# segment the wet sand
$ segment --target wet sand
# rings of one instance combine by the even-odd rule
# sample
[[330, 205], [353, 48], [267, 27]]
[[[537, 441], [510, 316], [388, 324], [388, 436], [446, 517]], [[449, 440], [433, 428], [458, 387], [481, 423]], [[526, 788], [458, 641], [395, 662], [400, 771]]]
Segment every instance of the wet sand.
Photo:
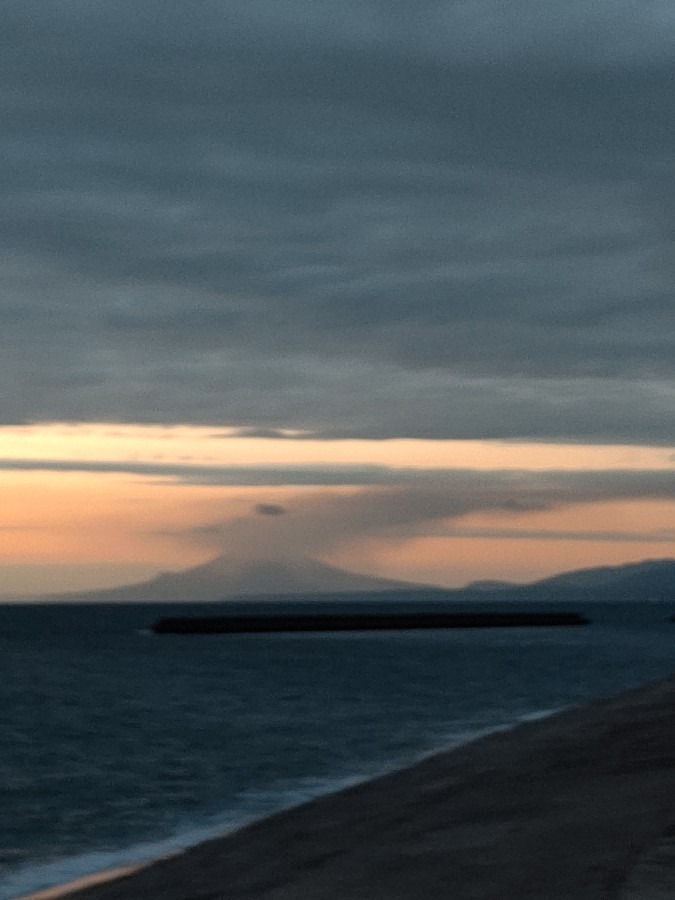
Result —
[[436, 754], [414, 766], [278, 814], [122, 877], [69, 893], [70, 900], [189, 900], [482, 900], [596, 900], [662, 900], [675, 897], [675, 679], [670, 679], [616, 697], [483, 738], [454, 750]]
[[23, 900], [57, 900], [74, 894], [84, 888], [114, 880], [122, 876], [136, 871], [144, 866], [138, 865], [136, 866], [121, 866], [108, 869], [79, 878], [66, 884], [58, 885], [23, 896]]

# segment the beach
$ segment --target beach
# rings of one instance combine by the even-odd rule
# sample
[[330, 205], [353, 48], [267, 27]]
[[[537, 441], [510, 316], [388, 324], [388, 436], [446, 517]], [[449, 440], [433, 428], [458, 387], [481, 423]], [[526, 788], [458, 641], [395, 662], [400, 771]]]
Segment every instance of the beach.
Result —
[[169, 900], [251, 900], [386, 900], [501, 898], [658, 900], [675, 896], [675, 867], [672, 863], [671, 841], [675, 841], [675, 677], [485, 737], [451, 751], [436, 753], [413, 766], [274, 815], [239, 830], [108, 881], [68, 892], [67, 896], [81, 900], [136, 900], [141, 897]]

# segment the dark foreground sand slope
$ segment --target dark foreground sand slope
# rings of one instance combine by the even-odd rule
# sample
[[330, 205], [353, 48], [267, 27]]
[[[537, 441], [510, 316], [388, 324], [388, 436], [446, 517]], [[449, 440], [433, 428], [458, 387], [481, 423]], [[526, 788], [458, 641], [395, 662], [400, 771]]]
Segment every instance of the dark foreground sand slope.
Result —
[[485, 738], [457, 750], [437, 755], [414, 767], [272, 817], [222, 839], [214, 840], [124, 878], [71, 895], [79, 900], [136, 900], [142, 898], [232, 900], [420, 900], [480, 898], [558, 900], [613, 897], [622, 900], [675, 900], [675, 865], [672, 860], [670, 835], [675, 839], [675, 680], [668, 680], [615, 698]]

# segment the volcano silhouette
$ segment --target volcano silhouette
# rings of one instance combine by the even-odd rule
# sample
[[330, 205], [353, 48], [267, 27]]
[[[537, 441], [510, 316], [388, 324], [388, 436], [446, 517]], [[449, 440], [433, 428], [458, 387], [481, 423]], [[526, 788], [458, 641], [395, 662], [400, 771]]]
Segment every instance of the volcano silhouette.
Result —
[[107, 589], [49, 596], [51, 600], [86, 600], [96, 602], [202, 602], [245, 596], [267, 596], [316, 593], [377, 591], [410, 589], [421, 585], [358, 574], [305, 557], [289, 560], [251, 559], [241, 560], [225, 554], [186, 570], [162, 573], [145, 582]]

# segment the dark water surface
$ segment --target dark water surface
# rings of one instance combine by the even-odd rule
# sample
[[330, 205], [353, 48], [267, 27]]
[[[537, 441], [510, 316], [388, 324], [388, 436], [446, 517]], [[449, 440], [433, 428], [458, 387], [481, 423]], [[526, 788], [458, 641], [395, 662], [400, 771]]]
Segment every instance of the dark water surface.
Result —
[[671, 673], [675, 666], [675, 626], [666, 621], [674, 610], [665, 604], [613, 606], [609, 603], [574, 607], [593, 620], [591, 627], [488, 630], [198, 636], [153, 636], [146, 629], [159, 615], [218, 612], [214, 605], [52, 606], [0, 606], [0, 898], [7, 898], [110, 865], [151, 857], [276, 809], [410, 761], [436, 747], [465, 740], [482, 731], [621, 690]]

